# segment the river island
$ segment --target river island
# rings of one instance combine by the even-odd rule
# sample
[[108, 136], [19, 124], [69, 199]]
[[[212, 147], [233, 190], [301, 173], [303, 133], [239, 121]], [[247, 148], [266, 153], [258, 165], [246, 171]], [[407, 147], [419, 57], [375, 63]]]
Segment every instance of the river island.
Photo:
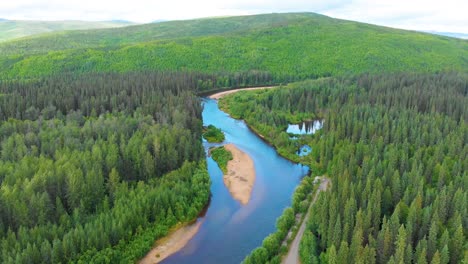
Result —
[[234, 199], [238, 201], [244, 205], [248, 203], [250, 199], [255, 180], [255, 173], [254, 164], [252, 158], [247, 154], [239, 149], [233, 144], [228, 144], [224, 146], [226, 150], [232, 152], [232, 160], [228, 161], [227, 166], [227, 172], [224, 174], [223, 179], [225, 185], [228, 189]]

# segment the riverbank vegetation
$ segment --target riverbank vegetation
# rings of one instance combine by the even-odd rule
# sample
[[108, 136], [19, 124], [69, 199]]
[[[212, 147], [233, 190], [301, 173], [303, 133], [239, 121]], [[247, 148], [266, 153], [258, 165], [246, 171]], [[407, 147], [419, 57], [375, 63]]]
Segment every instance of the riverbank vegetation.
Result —
[[[370, 75], [294, 83], [283, 89], [230, 95], [219, 102], [224, 108], [234, 112], [262, 134], [280, 150], [288, 151], [295, 142], [288, 139], [282, 128], [287, 122], [286, 115], [293, 113], [312, 113], [325, 119], [321, 133], [301, 138], [314, 150], [302, 160], [330, 176], [336, 188], [319, 196], [317, 203], [313, 206], [308, 229], [301, 243], [301, 263], [460, 263], [464, 258], [468, 223], [466, 189], [468, 154], [467, 143], [468, 99], [466, 91], [468, 80], [466, 73], [451, 72], [435, 74], [414, 74], [410, 73]], [[255, 261], [249, 263], [265, 263]]]
[[318, 188], [314, 188], [314, 178], [309, 176], [304, 178], [294, 192], [292, 201], [292, 206], [285, 209], [280, 217], [279, 216], [276, 222], [276, 231], [268, 236], [264, 239], [261, 246], [255, 249], [241, 262], [245, 264], [260, 263], [281, 263], [281, 259], [287, 252], [290, 244], [294, 238], [306, 212], [312, 200], [312, 193]]
[[212, 157], [217, 163], [220, 168], [225, 175], [227, 172], [227, 163], [231, 160], [233, 159], [232, 153], [225, 148], [224, 146], [219, 146], [221, 147], [212, 148], [210, 151]]
[[164, 73], [146, 74], [94, 74], [81, 78], [74, 76], [65, 76], [33, 82], [15, 83], [8, 82], [0, 84], [0, 118], [2, 122], [0, 126], [1, 159], [0, 164], [0, 263], [133, 262], [146, 254], [157, 238], [165, 235], [170, 228], [178, 223], [193, 220], [208, 202], [210, 182], [204, 159], [204, 153], [200, 139], [202, 134], [201, 107], [199, 100], [191, 91], [179, 89], [192, 86], [191, 79]]
[[[274, 93], [265, 90], [249, 91], [241, 91], [230, 96], [226, 96], [220, 99], [219, 105], [222, 110], [230, 114], [233, 118], [245, 120], [251, 129], [262, 137], [275, 147], [279, 154], [294, 162], [308, 163], [310, 165], [314, 166], [311, 159], [307, 156], [301, 157], [296, 154], [300, 146], [307, 145], [311, 139], [320, 135], [321, 131], [317, 131], [316, 135], [307, 135], [293, 136], [296, 140], [291, 140], [291, 136], [286, 131], [289, 123], [299, 123], [316, 118], [322, 118], [324, 113], [312, 111], [313, 103], [309, 102], [310, 97], [304, 99], [299, 95], [288, 98], [289, 104], [284, 105], [279, 109], [275, 108], [279, 105], [278, 101], [289, 95], [288, 89], [296, 84], [292, 84], [288, 86], [282, 86]], [[298, 104], [302, 108], [294, 109], [288, 109], [289, 105]], [[275, 105], [275, 107], [266, 107], [263, 105], [268, 102]], [[325, 80], [318, 80], [320, 82]]]
[[224, 141], [225, 140], [225, 136], [221, 129], [218, 128], [212, 125], [208, 125], [207, 127], [204, 127], [203, 132], [203, 136], [208, 142], [213, 143], [220, 143]]

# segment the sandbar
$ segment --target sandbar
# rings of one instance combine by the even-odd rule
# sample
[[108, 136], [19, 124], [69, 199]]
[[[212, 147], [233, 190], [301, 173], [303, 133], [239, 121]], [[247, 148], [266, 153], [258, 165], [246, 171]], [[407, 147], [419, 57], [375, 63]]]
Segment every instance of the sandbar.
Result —
[[183, 248], [195, 235], [198, 231], [203, 221], [196, 221], [198, 222], [188, 225], [184, 226], [172, 232], [166, 236], [156, 241], [156, 247], [151, 250], [144, 258], [139, 261], [140, 264], [153, 264], [158, 263]]
[[228, 162], [227, 167], [227, 173], [223, 176], [223, 180], [225, 185], [228, 189], [234, 199], [239, 201], [240, 203], [244, 205], [248, 203], [250, 199], [255, 180], [255, 173], [254, 164], [252, 158], [247, 154], [239, 149], [233, 144], [228, 144], [224, 147], [232, 153], [233, 159]]
[[216, 99], [217, 100], [229, 94], [235, 93], [239, 91], [248, 90], [252, 90], [267, 89], [274, 88], [278, 86], [271, 86], [269, 87], [262, 87], [244, 88], [236, 89], [220, 92], [213, 94], [209, 96], [208, 97], [212, 99]]

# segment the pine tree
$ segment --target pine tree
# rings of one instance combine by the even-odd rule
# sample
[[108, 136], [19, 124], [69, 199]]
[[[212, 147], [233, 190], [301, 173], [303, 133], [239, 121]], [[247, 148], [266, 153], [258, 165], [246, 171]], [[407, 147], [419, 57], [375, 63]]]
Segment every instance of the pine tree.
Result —
[[338, 258], [336, 250], [335, 245], [332, 245], [331, 248], [328, 249], [327, 260], [328, 258], [328, 264], [338, 264]]
[[[336, 222], [335, 227], [332, 234], [333, 234], [333, 238], [332, 245], [336, 245], [334, 246], [336, 247], [339, 247], [341, 240], [341, 221], [339, 217]], [[336, 252], [336, 248], [335, 249]]]
[[438, 250], [437, 250], [433, 256], [431, 262], [431, 264], [441, 264], [440, 254]]
[[398, 234], [397, 239], [395, 242], [395, 249], [396, 247], [395, 254], [395, 261], [398, 263], [405, 263], [405, 253], [407, 236], [406, 231], [403, 225], [401, 225], [398, 231]]
[[462, 224], [460, 223], [454, 233], [450, 240], [450, 263], [458, 263], [462, 260], [464, 256], [463, 249], [463, 244], [465, 240]]
[[346, 263], [350, 261], [349, 249], [348, 244], [346, 241], [342, 241], [338, 252], [338, 263]]
[[438, 227], [437, 218], [438, 220], [437, 214], [435, 214], [432, 220], [431, 226], [429, 231], [428, 244], [427, 248], [428, 256], [429, 259], [432, 259], [433, 255], [437, 250]]
[[423, 248], [418, 256], [417, 261], [416, 263], [419, 264], [426, 264], [428, 263], [427, 260], [426, 248]]
[[448, 245], [445, 245], [442, 250], [440, 254], [440, 260], [441, 264], [448, 264], [450, 260]]

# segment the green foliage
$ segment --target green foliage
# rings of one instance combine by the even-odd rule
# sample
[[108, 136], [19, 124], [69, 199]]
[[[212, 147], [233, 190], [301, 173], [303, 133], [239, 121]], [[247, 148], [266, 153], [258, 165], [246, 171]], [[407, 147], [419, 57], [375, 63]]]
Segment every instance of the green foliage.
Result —
[[[293, 206], [285, 209], [280, 217], [279, 216], [276, 222], [276, 231], [268, 236], [263, 240], [262, 245], [253, 251], [241, 262], [245, 264], [256, 263], [280, 263], [281, 257], [287, 252], [286, 247], [289, 242], [287, 233], [292, 232], [294, 239], [294, 227], [300, 223], [296, 218], [297, 214], [305, 213], [305, 208], [307, 208], [310, 203], [310, 199], [307, 198], [312, 194], [313, 184], [313, 177], [305, 177], [297, 188], [293, 195]], [[266, 254], [259, 254], [259, 252], [266, 252]]]
[[295, 12], [294, 14], [270, 14], [262, 15], [196, 19], [192, 20], [174, 21], [161, 22], [114, 29], [102, 29], [60, 32], [53, 34], [37, 36], [33, 36], [27, 39], [12, 41], [6, 43], [0, 44], [0, 54], [11, 55], [17, 54], [26, 55], [62, 50], [82, 48], [115, 48], [126, 45], [157, 40], [164, 40], [181, 38], [180, 42], [190, 43], [190, 38], [195, 37], [216, 35], [241, 34], [247, 31], [265, 29], [298, 22], [304, 19], [312, 17], [325, 17], [317, 14], [307, 13], [300, 14]]
[[190, 82], [181, 75], [177, 78], [170, 74], [151, 73], [153, 74], [102, 75], [96, 74], [78, 78], [68, 76], [26, 83], [1, 83], [0, 90], [6, 95], [0, 99], [0, 156], [0, 227], [1, 263], [57, 263], [61, 262], [96, 263], [133, 262], [146, 254], [153, 244], [154, 240], [164, 235], [173, 225], [194, 220], [209, 200], [210, 179], [205, 165], [203, 148], [200, 140], [202, 132], [201, 106], [197, 97], [191, 92], [179, 88]]
[[219, 102], [234, 116], [245, 119], [250, 126], [261, 133], [280, 150], [293, 154], [295, 141], [280, 140], [289, 114], [294, 113], [312, 114], [324, 118], [324, 126], [319, 134], [304, 137], [299, 140], [313, 148], [312, 154], [300, 160], [305, 163], [313, 166], [327, 174], [334, 184], [331, 191], [321, 194], [312, 208], [311, 219], [301, 245], [301, 263], [333, 262], [341, 263], [460, 263], [463, 259], [464, 250], [462, 245], [466, 246], [467, 214], [466, 186], [468, 157], [468, 149], [465, 143], [468, 132], [468, 98], [466, 92], [468, 77], [465, 73], [452, 72], [435, 74], [389, 74], [323, 79], [292, 84], [285, 88], [248, 92], [230, 95]]
[[233, 159], [232, 153], [230, 151], [226, 150], [224, 146], [220, 146], [222, 147], [218, 147], [210, 149], [210, 152], [213, 159], [214, 160], [218, 163], [218, 165], [224, 174], [228, 173], [227, 172], [227, 163], [231, 160]]
[[[266, 137], [266, 140], [273, 144], [274, 146], [281, 155], [296, 162], [309, 163], [310, 156], [299, 157], [296, 152], [301, 146], [307, 144], [308, 140], [314, 137], [313, 135], [302, 135], [296, 140], [292, 141], [286, 131], [288, 124], [293, 123], [299, 123], [305, 120], [310, 120], [318, 117], [321, 118], [323, 114], [316, 107], [317, 103], [309, 96], [305, 97], [298, 93], [288, 99], [284, 105], [279, 102], [289, 95], [288, 86], [282, 87], [267, 90], [245, 91], [239, 92], [232, 95], [221, 98], [219, 104], [221, 109], [230, 113], [232, 117], [246, 120], [247, 122], [255, 132]], [[275, 108], [281, 104], [281, 108], [275, 110]], [[320, 79], [318, 82], [325, 81]], [[294, 108], [293, 105], [299, 106]], [[320, 171], [316, 171], [318, 175]]]
[[203, 135], [203, 136], [208, 142], [213, 143], [220, 143], [224, 141], [225, 139], [224, 132], [223, 134], [222, 130], [212, 125], [207, 126], [209, 127], [204, 128]]
[[[314, 172], [328, 174], [335, 186], [319, 197], [301, 245], [301, 256], [304, 263], [332, 262], [375, 263], [459, 263], [465, 258], [467, 226], [467, 168], [468, 102], [466, 90], [468, 79], [466, 73], [408, 74], [387, 74], [402, 71], [431, 72], [468, 69], [468, 41], [339, 20], [307, 13], [303, 14], [279, 14], [173, 22], [116, 29], [58, 33], [0, 44], [0, 184], [0, 263], [105, 263], [132, 262], [144, 255], [155, 239], [164, 235], [174, 225], [194, 219], [209, 199], [209, 177], [203, 160], [201, 106], [194, 93], [218, 88], [281, 83], [318, 77], [343, 76], [296, 83], [278, 89], [240, 93], [223, 98], [219, 103], [235, 117], [244, 119], [288, 158], [311, 166]], [[295, 215], [304, 211], [310, 186], [297, 188], [292, 204], [277, 221], [277, 230], [245, 259], [244, 263], [278, 263], [286, 235], [295, 223]], [[323, 131], [291, 141], [285, 131], [287, 124], [313, 118], [324, 118]], [[295, 153], [303, 143], [313, 147], [312, 155], [298, 157]], [[220, 167], [229, 160], [228, 151], [219, 150]], [[388, 72], [382, 75], [347, 76], [348, 74]]]
[[295, 224], [295, 217], [294, 212], [292, 208], [286, 208], [278, 219], [276, 223], [277, 231], [271, 234], [264, 239], [261, 246], [255, 249], [243, 260], [242, 264], [255, 264], [274, 262], [277, 256], [280, 249], [282, 243], [291, 227]]
[[[409, 70], [426, 72], [468, 68], [468, 42], [464, 40], [388, 28], [330, 18], [310, 13], [303, 14], [279, 14], [171, 22], [109, 30], [87, 31], [21, 41], [11, 42], [0, 45], [0, 79], [27, 78], [61, 74], [65, 72], [81, 73], [92, 72], [122, 72], [148, 70], [177, 71], [186, 71], [216, 74], [220, 83], [214, 83], [218, 87], [230, 87], [260, 84], [277, 83], [334, 75], [354, 73], [391, 71], [396, 72]], [[240, 76], [246, 73], [254, 73], [249, 81]], [[226, 80], [226, 75], [232, 75], [235, 83]]]

